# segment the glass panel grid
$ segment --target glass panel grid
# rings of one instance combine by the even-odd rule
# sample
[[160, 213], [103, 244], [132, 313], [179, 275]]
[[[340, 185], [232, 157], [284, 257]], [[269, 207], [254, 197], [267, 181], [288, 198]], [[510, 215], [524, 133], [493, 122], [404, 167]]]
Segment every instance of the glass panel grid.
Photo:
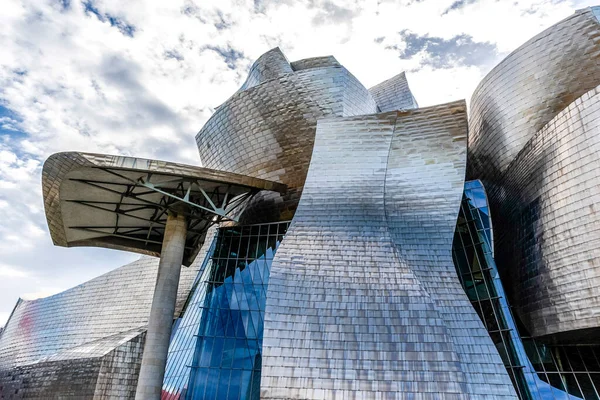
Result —
[[492, 226], [484, 188], [480, 180], [465, 182], [465, 190], [458, 219], [453, 246], [453, 258], [460, 279], [464, 289], [487, 329], [505, 365], [519, 397], [523, 399], [589, 399], [600, 400], [599, 392], [600, 384], [600, 364], [597, 357], [600, 352], [600, 346], [549, 346], [525, 335], [525, 330], [517, 325], [506, 298], [493, 257], [493, 237]]
[[199, 285], [203, 294], [202, 299], [195, 304], [200, 316], [196, 328], [196, 345], [193, 358], [188, 365], [190, 373], [189, 389], [183, 398], [192, 399], [259, 399], [262, 345], [263, 321], [270, 267], [276, 250], [290, 222], [226, 228], [219, 229], [214, 252]]

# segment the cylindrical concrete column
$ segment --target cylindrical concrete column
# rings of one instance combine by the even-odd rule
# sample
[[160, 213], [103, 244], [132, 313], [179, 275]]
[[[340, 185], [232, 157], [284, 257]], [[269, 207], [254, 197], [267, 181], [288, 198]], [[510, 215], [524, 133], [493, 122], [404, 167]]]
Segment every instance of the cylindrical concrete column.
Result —
[[174, 313], [184, 250], [187, 230], [185, 217], [181, 214], [169, 214], [166, 225], [156, 283], [147, 330], [146, 339], [138, 381], [135, 400], [160, 400]]

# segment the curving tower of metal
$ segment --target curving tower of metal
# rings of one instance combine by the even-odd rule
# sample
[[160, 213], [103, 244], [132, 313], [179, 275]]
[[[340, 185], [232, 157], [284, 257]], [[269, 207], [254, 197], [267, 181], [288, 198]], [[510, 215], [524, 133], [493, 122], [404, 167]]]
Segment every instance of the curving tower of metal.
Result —
[[429, 108], [343, 118], [332, 118], [319, 121], [313, 155], [298, 210], [272, 264], [265, 315], [261, 399], [394, 398], [417, 396], [422, 399], [515, 398], [514, 391], [494, 345], [463, 291], [457, 278], [451, 256], [452, 239], [463, 187], [466, 161], [466, 107], [463, 101]]
[[[279, 49], [275, 48], [261, 56], [251, 68], [249, 76], [239, 91], [219, 107], [196, 136], [200, 157], [204, 167], [256, 177], [286, 184], [288, 188], [287, 195], [270, 194], [264, 196], [254, 214], [258, 221], [290, 219], [293, 215], [300, 197], [311, 157], [317, 120], [330, 116], [347, 116], [377, 112], [377, 105], [365, 87], [346, 69], [332, 57], [322, 57], [289, 63]], [[246, 214], [246, 220], [250, 219], [252, 214]]]
[[597, 210], [600, 188], [598, 183], [599, 139], [597, 86], [600, 82], [600, 28], [597, 7], [581, 10], [533, 38], [513, 52], [488, 74], [477, 88], [472, 98], [469, 126], [469, 176], [483, 181], [488, 192], [495, 229], [495, 256], [513, 306], [532, 336], [554, 335], [555, 339], [575, 341], [597, 337], [600, 321], [600, 220]]

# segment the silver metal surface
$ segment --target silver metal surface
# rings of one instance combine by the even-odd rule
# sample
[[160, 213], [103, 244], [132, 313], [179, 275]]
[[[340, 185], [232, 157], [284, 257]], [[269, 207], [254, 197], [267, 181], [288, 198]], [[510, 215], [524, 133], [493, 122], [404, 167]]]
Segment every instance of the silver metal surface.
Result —
[[[375, 102], [367, 90], [353, 75], [330, 56], [297, 61], [289, 64], [279, 49], [274, 49], [259, 58], [252, 68], [248, 80], [237, 93], [220, 106], [196, 136], [201, 160], [204, 167], [256, 177], [286, 184], [289, 191], [283, 196], [276, 194], [264, 194], [246, 217], [246, 223], [285, 220], [291, 219], [295, 211], [305, 180], [312, 151], [317, 120], [329, 116], [345, 116], [374, 113], [378, 111]], [[268, 67], [269, 61], [275, 65]]]
[[[49, 227], [57, 245], [100, 244], [95, 235], [85, 236], [69, 218], [88, 218], [90, 198], [66, 203], [64, 193], [77, 193], [101, 174], [113, 185], [126, 182], [140, 192], [123, 191], [106, 201], [117, 208], [101, 211], [120, 215], [110, 227], [135, 226], [132, 219], [155, 220], [124, 207], [120, 194], [158, 197], [201, 209], [217, 221], [266, 222], [294, 219], [273, 260], [268, 287], [262, 359], [252, 365], [252, 398], [262, 363], [261, 397], [265, 399], [404, 399], [508, 399], [516, 396], [497, 350], [460, 285], [450, 253], [463, 187], [467, 154], [467, 121], [464, 101], [418, 109], [403, 72], [368, 90], [331, 55], [290, 62], [277, 47], [261, 56], [251, 68], [245, 84], [215, 112], [196, 137], [203, 168], [139, 159], [69, 153], [50, 160], [43, 180]], [[512, 304], [532, 336], [583, 343], [580, 338], [597, 340], [600, 324], [600, 176], [600, 8], [582, 10], [530, 40], [500, 63], [481, 83], [473, 96], [469, 126], [469, 176], [484, 181], [492, 208], [497, 262]], [[89, 379], [107, 380], [97, 397], [120, 390], [114, 383], [122, 373], [126, 381], [118, 395], [126, 398], [136, 376], [158, 261], [146, 258], [48, 299], [19, 303], [0, 339], [0, 384], [15, 389], [33, 380], [57, 382], [67, 368], [80, 370], [81, 393], [98, 390]], [[191, 375], [198, 396], [236, 389], [238, 379], [218, 361], [233, 348], [200, 347], [199, 308], [186, 318], [173, 343], [165, 396], [184, 394]], [[229, 202], [239, 194], [261, 190], [245, 213], [227, 208], [227, 199], [216, 200], [203, 183], [192, 201], [192, 188], [177, 185], [190, 180], [226, 184]], [[179, 287], [178, 310], [187, 296], [199, 263], [185, 270]], [[246, 258], [236, 251], [226, 258], [244, 265]], [[197, 354], [211, 354], [211, 365], [205, 366]], [[217, 309], [242, 311], [243, 303]], [[547, 379], [563, 378], [563, 372], [550, 372]], [[83, 193], [94, 197], [107, 186]], [[200, 293], [189, 306], [201, 307]], [[100, 368], [111, 363], [116, 367], [111, 373]], [[249, 280], [238, 292], [251, 289]], [[140, 251], [135, 245], [119, 246]]]
[[555, 339], [576, 341], [597, 339], [600, 331], [600, 228], [597, 205], [600, 200], [600, 183], [598, 171], [600, 149], [599, 100], [596, 86], [600, 84], [600, 26], [596, 15], [599, 10], [589, 9], [581, 10], [535, 37], [513, 52], [485, 77], [472, 96], [469, 147], [469, 178], [482, 179], [488, 192], [495, 229], [495, 257], [512, 305], [532, 336], [555, 335]]
[[395, 76], [370, 88], [369, 92], [373, 97], [377, 104], [379, 111], [384, 112], [398, 110], [418, 108], [418, 105], [410, 89], [404, 72], [403, 72]]
[[272, 264], [265, 316], [261, 399], [398, 398], [443, 399], [486, 398], [515, 398], [513, 388], [495, 348], [460, 285], [451, 258], [452, 239], [464, 181], [467, 122], [464, 101], [419, 110], [319, 120], [314, 151], [298, 210]]
[[277, 78], [281, 75], [285, 74], [292, 73], [293, 69], [285, 56], [280, 49], [277, 47], [265, 53], [256, 60], [251, 67], [247, 78], [238, 91], [241, 92], [253, 87], [265, 81]]
[[[19, 300], [0, 338], [0, 369], [7, 368], [19, 365], [32, 363], [66, 350], [102, 339], [119, 333], [146, 326], [158, 269], [158, 259], [145, 256], [139, 260], [121, 267], [68, 290], [52, 296], [31, 301]], [[182, 269], [175, 315], [180, 312], [199, 267], [195, 262], [191, 267]]]
[[600, 345], [586, 345], [580, 342], [577, 346], [549, 344], [532, 338], [515, 319], [505, 294], [491, 251], [491, 243], [492, 229], [486, 192], [480, 180], [466, 182], [463, 199], [458, 219], [453, 245], [453, 257], [459, 278], [464, 289], [489, 333], [500, 354], [520, 399], [524, 400], [571, 399], [597, 399], [600, 392]]
[[145, 329], [135, 329], [108, 338], [63, 351], [36, 363], [21, 365], [11, 370], [0, 369], [0, 394], [3, 399], [29, 399], [36, 400], [59, 399], [124, 399], [133, 397], [139, 369], [139, 365], [145, 334]]
[[[145, 256], [140, 259], [59, 294], [38, 300], [19, 300], [0, 338], [0, 393], [8, 398], [35, 398], [39, 399], [60, 398], [133, 398], [135, 391], [152, 297], [157, 275], [158, 259]], [[199, 268], [195, 262], [191, 267], [182, 269], [176, 305], [175, 316], [180, 313]]]

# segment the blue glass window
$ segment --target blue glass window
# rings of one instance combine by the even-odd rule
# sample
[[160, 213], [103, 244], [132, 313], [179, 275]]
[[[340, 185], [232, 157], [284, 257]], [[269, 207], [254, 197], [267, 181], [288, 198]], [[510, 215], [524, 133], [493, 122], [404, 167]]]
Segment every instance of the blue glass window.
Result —
[[[180, 399], [259, 399], [262, 346], [263, 322], [270, 268], [275, 252], [287, 229], [289, 222], [223, 228], [219, 229], [214, 245], [201, 270], [196, 289], [171, 344], [168, 365], [186, 363], [177, 373], [173, 373], [174, 367], [168, 368], [163, 387], [163, 400]], [[175, 351], [175, 344], [185, 341], [186, 345], [178, 345], [183, 350]]]

